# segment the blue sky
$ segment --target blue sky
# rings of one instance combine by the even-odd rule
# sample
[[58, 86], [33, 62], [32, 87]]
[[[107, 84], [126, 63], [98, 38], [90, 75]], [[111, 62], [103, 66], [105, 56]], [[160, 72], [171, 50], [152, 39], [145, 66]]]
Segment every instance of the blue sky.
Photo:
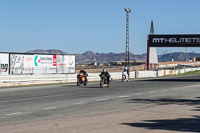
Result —
[[[123, 8], [130, 8], [133, 10], [130, 14], [130, 52], [137, 54], [141, 54], [146, 53], [146, 44], [147, 36], [149, 33], [151, 20], [155, 21], [154, 22], [155, 33], [160, 34], [173, 34], [177, 33], [186, 34], [200, 34], [200, 0], [0, 0], [0, 36], [1, 52], [24, 52], [35, 49], [59, 49], [71, 54], [82, 53], [88, 50], [95, 52], [104, 53], [112, 52], [117, 53], [125, 52], [125, 36], [126, 32], [125, 28], [126, 20], [126, 14]], [[168, 52], [185, 52], [185, 48], [158, 48], [158, 53], [162, 54], [163, 51], [168, 50]], [[195, 51], [196, 52], [200, 52], [200, 48], [188, 48], [187, 52]]]

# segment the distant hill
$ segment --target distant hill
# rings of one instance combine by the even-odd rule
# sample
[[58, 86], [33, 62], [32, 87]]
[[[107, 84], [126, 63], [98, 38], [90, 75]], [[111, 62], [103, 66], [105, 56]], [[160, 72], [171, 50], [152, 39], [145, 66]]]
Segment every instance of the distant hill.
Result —
[[200, 57], [200, 53], [186, 53], [188, 54], [181, 52], [175, 52], [166, 54], [158, 55], [158, 59], [161, 63], [162, 60], [163, 62], [168, 61], [172, 61], [172, 59], [175, 61], [186, 61], [186, 58], [188, 60], [192, 60], [193, 57]]
[[[125, 53], [96, 53], [89, 51], [84, 52], [86, 53], [80, 54], [76, 54], [76, 63], [79, 64], [88, 64], [94, 61], [95, 60], [100, 63], [108, 63], [114, 61], [124, 61], [125, 59]], [[141, 61], [145, 60], [146, 56], [146, 54], [139, 55], [135, 55], [131, 53], [130, 54], [130, 61], [136, 61], [140, 60]]]
[[[75, 54], [76, 58], [76, 64], [89, 64], [93, 62], [95, 60], [99, 63], [109, 63], [113, 61], [124, 61], [125, 59], [125, 53], [95, 53], [91, 51], [86, 51], [85, 53], [81, 54]], [[166, 54], [158, 55], [158, 60], [161, 61], [172, 61], [172, 59], [175, 61], [185, 61], [187, 57], [188, 60], [192, 60], [193, 57], [200, 57], [200, 53], [188, 53], [186, 54], [182, 52], [173, 52], [175, 53], [170, 53]], [[52, 49], [48, 50], [44, 50], [39, 49], [35, 50], [31, 50], [26, 53], [32, 53], [49, 54], [67, 54], [67, 53], [60, 50]], [[146, 59], [146, 54], [138, 54], [136, 55], [132, 53], [130, 53], [130, 61], [145, 61]]]
[[45, 54], [67, 54], [67, 53], [60, 50], [55, 49], [45, 50], [39, 49], [35, 49], [37, 50], [32, 50], [25, 52], [28, 53], [32, 53]]

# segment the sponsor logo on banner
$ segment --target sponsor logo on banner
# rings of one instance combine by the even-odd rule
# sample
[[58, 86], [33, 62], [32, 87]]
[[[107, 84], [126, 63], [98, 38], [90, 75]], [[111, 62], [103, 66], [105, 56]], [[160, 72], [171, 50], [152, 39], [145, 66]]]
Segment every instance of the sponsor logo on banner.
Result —
[[173, 38], [153, 38], [153, 43], [200, 43], [200, 38], [179, 38], [181, 39]]
[[72, 66], [74, 62], [73, 63], [73, 59], [72, 56], [69, 56], [69, 58], [68, 62], [70, 66]]
[[0, 64], [0, 72], [7, 72], [8, 68], [8, 64]]
[[39, 61], [38, 56], [35, 56], [34, 62], [35, 66], [38, 66], [38, 63], [40, 63], [40, 59]]
[[172, 35], [168, 34], [164, 35], [155, 34], [153, 35], [149, 35], [149, 40], [148, 42], [150, 47], [200, 47], [200, 34], [170, 34]]
[[56, 54], [55, 56], [51, 55], [38, 55], [36, 56], [35, 57], [34, 62], [35, 66], [45, 67], [56, 66]]
[[56, 66], [56, 55], [53, 55], [53, 66]]

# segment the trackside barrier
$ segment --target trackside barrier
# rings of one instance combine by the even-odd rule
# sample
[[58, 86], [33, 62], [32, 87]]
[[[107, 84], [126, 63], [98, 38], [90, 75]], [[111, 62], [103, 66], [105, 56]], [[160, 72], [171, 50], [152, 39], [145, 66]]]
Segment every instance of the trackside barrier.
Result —
[[[134, 71], [135, 72], [130, 72], [130, 77], [131, 79], [136, 78], [136, 72]], [[120, 77], [120, 79], [121, 79], [121, 78]]]
[[136, 78], [140, 78], [151, 77], [157, 77], [157, 71], [136, 71]]
[[[77, 81], [77, 74], [54, 74], [38, 75], [34, 74], [36, 75], [1, 75], [0, 78], [0, 87], [11, 86], [19, 86], [28, 85], [47, 84], [68, 83], [73, 83]], [[168, 70], [150, 71], [138, 71], [130, 72], [130, 77], [131, 79], [135, 78], [139, 78], [158, 77], [170, 75], [176, 75], [182, 73], [184, 73], [190, 71], [200, 70], [200, 68], [186, 68], [188, 69], [174, 70]], [[100, 81], [99, 73], [88, 73], [88, 80], [89, 82], [94, 81]], [[122, 75], [122, 72], [113, 72], [111, 73], [110, 73], [113, 80], [116, 80], [121, 79]]]
[[173, 75], [178, 75], [179, 73], [179, 71], [177, 70], [173, 70]]
[[170, 75], [170, 70], [166, 70], [165, 76], [168, 75]]
[[186, 70], [182, 69], [180, 70], [180, 74], [182, 74], [186, 72], [184, 71]]
[[158, 75], [157, 73], [158, 77], [160, 77], [164, 76], [164, 70], [159, 70], [157, 71]]

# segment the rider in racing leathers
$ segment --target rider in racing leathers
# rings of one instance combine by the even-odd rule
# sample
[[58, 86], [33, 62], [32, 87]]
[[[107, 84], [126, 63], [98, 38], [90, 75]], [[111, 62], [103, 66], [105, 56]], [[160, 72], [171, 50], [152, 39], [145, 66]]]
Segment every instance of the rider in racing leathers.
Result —
[[109, 86], [110, 77], [110, 74], [108, 73], [106, 69], [103, 69], [100, 75], [103, 74], [107, 77], [107, 82]]
[[126, 72], [128, 75], [128, 80], [129, 78], [129, 71], [127, 67], [124, 67], [123, 73], [124, 72]]
[[87, 81], [87, 72], [82, 68], [79, 73], [78, 75], [79, 77], [80, 73], [84, 73], [83, 74], [85, 77]]

